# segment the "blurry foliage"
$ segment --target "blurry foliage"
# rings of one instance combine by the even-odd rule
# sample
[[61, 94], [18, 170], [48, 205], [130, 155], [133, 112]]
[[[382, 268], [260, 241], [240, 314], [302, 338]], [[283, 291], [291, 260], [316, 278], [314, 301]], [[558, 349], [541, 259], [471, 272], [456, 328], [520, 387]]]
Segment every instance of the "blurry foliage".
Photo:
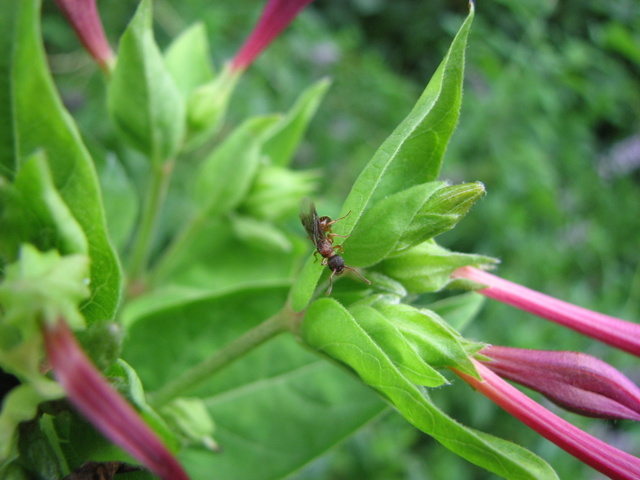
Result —
[[[443, 176], [455, 182], [484, 181], [488, 194], [463, 223], [440, 239], [446, 246], [456, 250], [495, 256], [503, 260], [498, 272], [501, 276], [588, 308], [636, 321], [640, 318], [640, 272], [638, 258], [640, 153], [625, 152], [630, 163], [621, 175], [607, 165], [617, 143], [638, 134], [640, 123], [640, 10], [636, 0], [582, 2], [578, 0], [560, 2], [505, 0], [479, 3], [468, 50], [465, 94], [460, 123], [447, 153]], [[337, 208], [364, 163], [408, 111], [439, 62], [466, 10], [466, 2], [354, 0], [317, 0], [243, 77], [234, 97], [230, 127], [249, 114], [284, 111], [307, 85], [327, 75], [334, 81], [294, 162], [298, 167], [320, 167], [326, 172], [320, 195]], [[313, 463], [294, 478], [357, 478], [386, 479], [455, 478], [459, 480], [489, 478], [486, 473], [446, 451], [392, 414], [355, 435], [342, 447]], [[105, 88], [97, 72], [50, 3], [45, 3], [44, 34], [62, 93], [84, 131], [103, 138], [86, 138], [110, 146], [105, 106], [87, 101], [104, 97], [87, 93]], [[198, 19], [204, 22], [216, 52], [227, 52], [226, 58], [214, 58], [217, 68], [235, 52], [263, 5], [256, 1], [204, 1], [174, 2], [156, 1], [156, 26], [160, 45]], [[496, 302], [487, 302], [481, 316], [482, 341], [521, 347], [571, 345], [623, 366], [630, 364], [626, 356]], [[474, 405], [463, 396], [474, 395], [467, 387], [459, 385], [433, 392], [445, 410], [479, 428], [527, 446], [549, 460], [561, 478], [578, 478], [583, 466], [478, 396]], [[114, 39], [122, 32], [137, 3], [133, 0], [100, 4], [108, 37]], [[607, 424], [570, 415], [570, 420], [606, 440], [638, 429], [636, 425]]]

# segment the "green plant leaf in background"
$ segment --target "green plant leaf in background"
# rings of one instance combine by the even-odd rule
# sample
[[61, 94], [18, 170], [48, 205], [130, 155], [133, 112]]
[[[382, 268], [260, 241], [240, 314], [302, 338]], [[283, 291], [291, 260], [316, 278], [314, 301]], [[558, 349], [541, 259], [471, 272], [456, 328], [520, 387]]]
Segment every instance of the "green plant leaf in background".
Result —
[[36, 245], [42, 250], [57, 249], [61, 254], [88, 253], [87, 239], [82, 229], [55, 188], [45, 154], [41, 151], [23, 162], [13, 185], [9, 184], [5, 185], [3, 194], [5, 207], [0, 216], [0, 229], [3, 233], [3, 240], [0, 244], [5, 258], [16, 258], [21, 244], [27, 242]]
[[322, 79], [306, 89], [298, 98], [294, 105], [275, 128], [265, 143], [263, 151], [271, 160], [274, 165], [283, 166], [289, 165], [294, 154], [297, 150], [300, 142], [311, 120], [314, 116], [331, 83], [329, 79]]
[[[264, 344], [208, 378], [198, 387], [183, 394], [200, 398], [216, 425], [215, 438], [224, 452], [216, 454], [202, 448], [190, 447], [180, 455], [194, 480], [209, 480], [212, 472], [224, 479], [269, 478], [283, 478], [320, 455], [381, 413], [387, 407], [370, 390], [338, 369], [301, 348], [290, 335], [282, 335]], [[219, 294], [201, 293], [199, 297], [176, 296], [170, 305], [151, 306], [128, 318], [129, 331], [123, 350], [123, 356], [139, 373], [142, 380], [149, 390], [157, 390], [250, 329], [281, 308], [286, 299], [287, 286], [258, 286], [249, 288], [235, 288]]]
[[15, 114], [15, 98], [14, 93], [16, 77], [9, 74], [13, 69], [16, 53], [15, 48], [17, 35], [18, 20], [21, 8], [18, 2], [11, 2], [3, 7], [3, 13], [0, 17], [0, 51], [4, 52], [0, 57], [0, 105], [4, 106], [0, 110], [0, 177], [13, 178], [17, 169], [19, 156]]
[[360, 378], [383, 396], [412, 424], [435, 439], [460, 456], [507, 479], [529, 480], [558, 479], [557, 475], [546, 462], [520, 446], [467, 427], [453, 420], [436, 407], [430, 400], [425, 390], [412, 383], [394, 363], [395, 354], [390, 355], [385, 349], [385, 343], [381, 344], [343, 307], [333, 299], [320, 299], [310, 306], [302, 322], [302, 337], [310, 346], [340, 362], [357, 373]]
[[[49, 73], [40, 35], [39, 1], [28, 0], [17, 3], [17, 14], [9, 19], [16, 23], [0, 33], [6, 45], [6, 36], [14, 34], [10, 41], [11, 47], [9, 54], [11, 61], [10, 68], [1, 70], [2, 83], [11, 87], [12, 106], [10, 124], [15, 128], [18, 148], [13, 150], [14, 165], [19, 165], [23, 158], [38, 150], [44, 150], [53, 182], [62, 199], [86, 236], [91, 264], [90, 281], [91, 297], [83, 304], [82, 312], [89, 321], [112, 318], [120, 297], [121, 277], [120, 266], [108, 238], [99, 188], [94, 166], [75, 124], [61, 102]], [[4, 131], [0, 138], [5, 141], [8, 137]], [[4, 150], [12, 145], [2, 145]], [[16, 8], [9, 11], [16, 14]], [[3, 128], [8, 125], [4, 121]]]
[[175, 157], [182, 145], [185, 129], [185, 107], [183, 98], [165, 64], [164, 59], [155, 42], [152, 27], [152, 8], [150, 0], [142, 0], [133, 18], [121, 39], [116, 67], [108, 89], [108, 108], [115, 124], [125, 140], [148, 157], [153, 164], [158, 166]]
[[201, 216], [212, 217], [226, 213], [238, 206], [247, 193], [255, 177], [262, 155], [261, 148], [263, 144], [266, 132], [278, 122], [279, 116], [272, 115], [252, 118], [246, 121], [234, 130], [214, 152], [203, 161], [200, 171], [196, 178], [194, 194]]
[[[427, 241], [417, 246], [386, 259], [378, 267], [383, 273], [402, 282], [410, 293], [421, 293], [437, 291], [453, 283], [451, 275], [455, 269], [465, 266], [485, 267], [498, 263], [496, 259], [480, 255], [452, 252], [438, 245], [432, 241]], [[457, 286], [463, 286], [459, 282]]]
[[197, 22], [188, 28], [177, 37], [173, 41], [165, 51], [165, 60], [166, 66], [183, 98], [186, 101], [196, 88], [214, 79], [214, 72], [211, 61], [205, 26], [202, 22]]

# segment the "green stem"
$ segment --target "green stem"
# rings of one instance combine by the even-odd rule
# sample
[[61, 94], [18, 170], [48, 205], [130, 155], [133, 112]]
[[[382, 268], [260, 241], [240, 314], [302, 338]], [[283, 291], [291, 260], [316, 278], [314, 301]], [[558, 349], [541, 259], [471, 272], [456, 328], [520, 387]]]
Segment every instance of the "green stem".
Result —
[[160, 167], [153, 169], [151, 183], [147, 192], [147, 198], [141, 216], [140, 224], [132, 250], [129, 267], [129, 278], [134, 282], [138, 279], [142, 273], [146, 269], [152, 245], [153, 236], [155, 232], [157, 220], [160, 213], [162, 204], [164, 200], [173, 168], [173, 160], [169, 160]]
[[184, 395], [189, 391], [195, 388], [203, 381], [208, 379], [215, 373], [273, 337], [287, 329], [289, 319], [284, 310], [258, 325], [210, 356], [158, 390], [150, 395], [149, 401], [156, 407], [162, 406], [176, 398]]

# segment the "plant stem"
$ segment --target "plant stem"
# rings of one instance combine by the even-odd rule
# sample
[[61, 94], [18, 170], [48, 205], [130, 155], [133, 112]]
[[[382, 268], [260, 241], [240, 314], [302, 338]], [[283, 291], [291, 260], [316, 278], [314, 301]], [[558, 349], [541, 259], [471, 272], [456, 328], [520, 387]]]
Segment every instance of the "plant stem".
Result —
[[242, 335], [185, 372], [177, 378], [165, 385], [157, 391], [151, 394], [149, 400], [155, 407], [161, 406], [197, 387], [201, 382], [209, 378], [218, 371], [278, 334], [286, 330], [288, 317], [285, 311], [281, 311]]
[[153, 168], [151, 181], [147, 193], [147, 197], [141, 217], [140, 224], [133, 247], [130, 259], [129, 272], [129, 277], [132, 283], [136, 281], [145, 269], [149, 258], [157, 221], [166, 193], [173, 168], [174, 160], [169, 160], [158, 168]]

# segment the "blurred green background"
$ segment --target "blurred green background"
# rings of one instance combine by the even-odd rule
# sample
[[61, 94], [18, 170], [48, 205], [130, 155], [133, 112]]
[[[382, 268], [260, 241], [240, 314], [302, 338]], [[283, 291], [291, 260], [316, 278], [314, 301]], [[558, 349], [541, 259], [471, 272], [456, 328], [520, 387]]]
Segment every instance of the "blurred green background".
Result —
[[[479, 2], [467, 53], [466, 83], [460, 122], [446, 156], [442, 177], [453, 182], [484, 181], [488, 194], [456, 229], [439, 238], [441, 244], [456, 250], [495, 256], [502, 260], [498, 275], [579, 305], [633, 321], [640, 320], [640, 4], [635, 0], [563, 1], [501, 0], [493, 2]], [[356, 176], [385, 138], [406, 115], [444, 55], [468, 8], [465, 1], [317, 0], [245, 74], [231, 102], [228, 129], [248, 115], [286, 110], [305, 87], [322, 77], [330, 76], [334, 82], [295, 160], [298, 168], [321, 168], [325, 175], [318, 196], [336, 212]], [[391, 412], [293, 477], [297, 479], [487, 479], [493, 476], [459, 459]], [[102, 99], [103, 81], [50, 1], [45, 3], [44, 33], [52, 67], [61, 92], [89, 142], [110, 146], [110, 132]], [[637, 359], [490, 300], [464, 334], [487, 343], [542, 349], [578, 349], [611, 362], [640, 384]], [[205, 22], [211, 43], [212, 58], [217, 68], [231, 58], [253, 26], [264, 3], [255, 0], [179, 1], [155, 1], [156, 36], [162, 47], [194, 21]], [[433, 393], [439, 405], [460, 421], [526, 446], [549, 461], [562, 478], [602, 478], [501, 411], [458, 381]], [[633, 454], [640, 454], [640, 428], [628, 422], [595, 421], [560, 412], [563, 417]], [[136, 7], [136, 1], [101, 2], [100, 6], [109, 39], [114, 46]]]

